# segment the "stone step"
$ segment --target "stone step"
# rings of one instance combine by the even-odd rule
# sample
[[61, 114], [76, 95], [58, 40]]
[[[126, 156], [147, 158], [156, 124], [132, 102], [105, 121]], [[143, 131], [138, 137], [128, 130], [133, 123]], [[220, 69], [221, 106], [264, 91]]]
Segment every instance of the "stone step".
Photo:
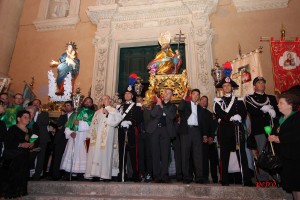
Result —
[[[181, 197], [179, 198], [171, 197], [165, 198], [167, 197], [138, 197], [126, 196], [128, 197], [120, 196], [113, 196], [115, 197], [107, 196], [87, 195], [44, 195], [40, 194], [42, 195], [31, 195], [24, 197], [23, 196], [23, 200], [88, 200], [86, 199], [91, 200], [184, 200], [196, 200], [194, 199], [201, 200], [221, 200], [223, 199], [217, 198], [219, 199], [207, 198], [200, 198], [202, 197], [192, 198]], [[253, 200], [251, 199], [242, 199], [245, 200]], [[229, 199], [225, 199], [223, 200], [228, 200]]]
[[239, 185], [235, 186], [223, 186], [212, 184], [187, 184], [177, 183], [165, 184], [143, 183], [132, 183], [128, 182], [122, 183], [108, 182], [82, 182], [74, 181], [70, 182], [46, 181], [40, 181], [36, 182], [29, 182], [28, 189], [29, 195], [23, 199], [51, 200], [63, 199], [61, 200], [77, 199], [143, 199], [147, 200], [152, 199], [185, 199], [216, 200], [229, 199], [234, 200], [243, 199], [255, 199], [260, 200], [277, 199], [275, 200], [289, 199], [291, 195], [287, 195], [281, 188], [272, 187], [274, 188], [267, 188], [245, 187]]

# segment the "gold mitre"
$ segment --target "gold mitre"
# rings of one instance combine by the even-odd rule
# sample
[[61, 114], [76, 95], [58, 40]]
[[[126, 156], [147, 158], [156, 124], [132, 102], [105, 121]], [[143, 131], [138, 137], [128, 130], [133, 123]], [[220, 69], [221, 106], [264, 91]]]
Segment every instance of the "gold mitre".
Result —
[[168, 31], [164, 33], [161, 33], [160, 37], [158, 39], [159, 43], [161, 46], [165, 44], [170, 44], [171, 38], [171, 33]]

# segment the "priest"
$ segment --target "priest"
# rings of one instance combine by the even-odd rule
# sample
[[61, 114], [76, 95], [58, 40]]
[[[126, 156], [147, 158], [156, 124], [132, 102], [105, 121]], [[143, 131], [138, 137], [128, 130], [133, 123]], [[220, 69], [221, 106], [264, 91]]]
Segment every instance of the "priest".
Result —
[[73, 113], [68, 120], [66, 124], [65, 135], [68, 140], [66, 148], [63, 157], [61, 165], [61, 169], [67, 172], [76, 174], [78, 180], [83, 180], [85, 171], [86, 171], [87, 151], [85, 143], [86, 137], [89, 130], [94, 113], [93, 106], [93, 99], [89, 97], [84, 99], [81, 107], [77, 113]]
[[111, 105], [111, 100], [108, 95], [104, 95], [101, 102], [102, 108], [97, 111], [94, 116], [87, 137], [90, 141], [89, 146], [86, 171], [85, 176], [86, 179], [96, 179], [110, 180], [112, 176], [112, 169], [114, 163], [118, 166], [118, 162], [114, 162], [115, 161], [114, 160], [118, 161], [118, 157], [114, 159], [113, 154], [114, 150], [117, 150], [118, 129], [116, 128], [121, 121], [122, 117], [120, 113], [115, 109]]

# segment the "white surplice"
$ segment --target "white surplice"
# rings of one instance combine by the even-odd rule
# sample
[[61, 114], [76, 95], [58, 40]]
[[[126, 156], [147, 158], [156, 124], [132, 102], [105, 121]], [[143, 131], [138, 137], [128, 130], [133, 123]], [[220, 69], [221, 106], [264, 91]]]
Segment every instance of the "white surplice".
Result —
[[[60, 168], [61, 169], [71, 173], [72, 153], [73, 151], [74, 150], [73, 162], [72, 173], [85, 173], [86, 169], [87, 152], [85, 143], [86, 137], [90, 127], [87, 122], [83, 121], [79, 121], [78, 130], [77, 132], [76, 130], [76, 136], [74, 139], [70, 136], [73, 131], [68, 128], [65, 129], [65, 135], [68, 140], [62, 160]], [[73, 148], [73, 144], [74, 145], [74, 149]]]
[[115, 127], [121, 122], [122, 118], [121, 114], [114, 108], [110, 106], [104, 107], [109, 112], [108, 116], [103, 114], [103, 108], [102, 108], [96, 112], [93, 118], [90, 129], [87, 136], [90, 140], [90, 144], [88, 153], [87, 166], [85, 176], [88, 179], [94, 177], [99, 177], [103, 179], [111, 179], [112, 174], [113, 166], [118, 167], [118, 154], [115, 158], [115, 152], [119, 151], [117, 150], [118, 143], [118, 129]]

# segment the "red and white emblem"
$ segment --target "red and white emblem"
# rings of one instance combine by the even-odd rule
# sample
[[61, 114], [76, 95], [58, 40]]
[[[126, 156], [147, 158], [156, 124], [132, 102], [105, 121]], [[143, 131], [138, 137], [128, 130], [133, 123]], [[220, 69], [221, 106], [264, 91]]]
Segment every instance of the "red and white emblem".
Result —
[[231, 81], [232, 80], [228, 77], [226, 77], [225, 80], [226, 83], [230, 83]]

